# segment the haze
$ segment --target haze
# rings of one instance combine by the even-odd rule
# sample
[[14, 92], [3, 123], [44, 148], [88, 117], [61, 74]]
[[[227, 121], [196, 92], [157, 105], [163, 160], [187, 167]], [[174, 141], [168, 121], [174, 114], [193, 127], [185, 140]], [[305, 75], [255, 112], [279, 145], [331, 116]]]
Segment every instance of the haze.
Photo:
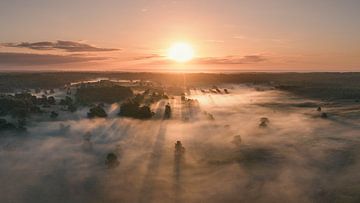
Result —
[[[78, 0], [76, 1], [6, 0], [0, 2], [0, 24], [1, 28], [0, 41], [0, 70], [25, 70], [29, 71], [52, 70], [71, 71], [76, 70], [139, 71], [184, 71], [188, 72], [261, 71], [342, 71], [359, 71], [360, 55], [360, 26], [358, 22], [360, 5], [359, 1], [355, 0], [338, 1], [334, 0], [305, 1], [285, 0], [262, 0], [248, 1], [228, 0], [224, 1], [216, 0], [152, 0], [112, 1]], [[185, 41], [195, 48], [197, 56], [191, 63], [179, 66], [176, 62], [167, 60], [166, 51], [173, 43]]]
[[267, 203], [271, 202], [298, 203], [360, 203], [360, 0], [101, 0], [0, 0], [0, 203], [223, 203]]

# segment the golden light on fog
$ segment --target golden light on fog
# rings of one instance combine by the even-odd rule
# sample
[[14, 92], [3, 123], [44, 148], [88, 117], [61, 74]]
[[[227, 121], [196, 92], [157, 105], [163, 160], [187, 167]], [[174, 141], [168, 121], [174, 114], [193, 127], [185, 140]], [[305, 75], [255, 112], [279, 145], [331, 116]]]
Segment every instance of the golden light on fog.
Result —
[[177, 62], [182, 63], [190, 61], [194, 56], [194, 50], [190, 44], [183, 42], [176, 42], [178, 43], [174, 43], [168, 50], [167, 55], [168, 58]]

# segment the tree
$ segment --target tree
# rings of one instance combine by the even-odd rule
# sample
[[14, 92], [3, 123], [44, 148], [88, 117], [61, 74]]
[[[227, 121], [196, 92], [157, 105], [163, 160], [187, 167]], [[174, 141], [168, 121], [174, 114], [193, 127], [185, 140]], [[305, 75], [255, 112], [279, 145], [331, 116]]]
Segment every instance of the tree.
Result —
[[68, 111], [73, 112], [74, 112], [78, 109], [77, 108], [75, 104], [72, 104], [68, 105]]
[[259, 127], [263, 127], [263, 128], [267, 127], [269, 122], [270, 122], [268, 118], [264, 117], [262, 117], [261, 119], [260, 117], [260, 122]]
[[104, 109], [99, 105], [96, 106], [92, 108], [90, 108], [89, 112], [87, 114], [88, 118], [102, 117], [101, 118], [107, 117], [107, 115]]
[[16, 126], [14, 124], [6, 122], [8, 121], [4, 119], [2, 119], [0, 117], [0, 131], [5, 130], [15, 130], [16, 128]]
[[26, 119], [24, 118], [20, 118], [22, 119], [18, 119], [18, 129], [21, 130], [26, 130], [26, 126], [25, 128], [26, 123]]
[[175, 144], [175, 155], [181, 155], [185, 153], [185, 149], [182, 144], [181, 141], [177, 141]]
[[327, 113], [323, 112], [322, 114], [321, 112], [321, 118], [325, 118], [323, 119], [327, 118], [328, 118], [328, 117]]
[[117, 156], [113, 153], [112, 152], [107, 154], [105, 164], [106, 164], [108, 168], [114, 168], [118, 166], [119, 164], [119, 162]]
[[170, 119], [171, 117], [171, 107], [169, 103], [165, 106], [164, 119]]
[[119, 86], [111, 83], [111, 81], [108, 85], [107, 82], [103, 82], [92, 86], [82, 87], [77, 90], [75, 97], [76, 97], [76, 101], [80, 103], [87, 104], [97, 102], [111, 103], [118, 102], [131, 97], [133, 96], [133, 91], [128, 87]]
[[154, 114], [151, 110], [149, 106], [139, 106], [141, 105], [137, 102], [134, 102], [136, 101], [129, 99], [131, 100], [129, 100], [125, 102], [120, 105], [120, 110], [118, 114], [120, 116], [135, 118], [140, 119], [147, 119], [151, 118]]
[[64, 105], [64, 106], [73, 104], [73, 101], [71, 97], [67, 96], [66, 95], [65, 99], [61, 99], [60, 101], [60, 105]]
[[143, 106], [139, 108], [138, 114], [138, 118], [143, 119], [148, 119], [152, 117], [153, 115], [153, 111], [152, 113], [149, 106]]
[[47, 97], [49, 98], [47, 99], [49, 104], [51, 105], [55, 105], [56, 103], [56, 101], [54, 97], [53, 96], [49, 96], [51, 97]]
[[54, 118], [53, 119], [58, 117], [59, 114], [57, 112], [53, 111], [50, 113], [50, 118]]
[[137, 102], [132, 100], [128, 100], [120, 105], [120, 110], [118, 115], [126, 117], [131, 117], [136, 118], [138, 113], [140, 104]]

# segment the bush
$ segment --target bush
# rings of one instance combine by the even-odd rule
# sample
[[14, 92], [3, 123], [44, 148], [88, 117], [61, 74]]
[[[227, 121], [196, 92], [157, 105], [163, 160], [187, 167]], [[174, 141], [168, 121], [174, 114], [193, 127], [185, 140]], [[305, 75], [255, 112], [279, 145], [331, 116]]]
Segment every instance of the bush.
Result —
[[50, 118], [57, 118], [59, 114], [57, 112], [53, 111], [50, 113]]
[[106, 164], [108, 168], [113, 168], [118, 166], [119, 164], [119, 162], [117, 156], [113, 153], [108, 153], [106, 157], [106, 159], [105, 164]]
[[61, 99], [59, 104], [64, 106], [68, 105], [72, 105], [73, 103], [73, 101], [71, 97], [67, 96], [66, 95], [65, 99]]
[[259, 128], [260, 127], [264, 128], [267, 127], [270, 122], [270, 120], [266, 117], [262, 117], [260, 120]]
[[171, 117], [171, 109], [170, 104], [168, 104], [165, 106], [164, 119], [170, 119]]
[[92, 118], [99, 117], [103, 118], [108, 116], [107, 115], [104, 109], [99, 105], [98, 105], [94, 107], [89, 110], [90, 112], [87, 113], [88, 118]]
[[151, 110], [149, 106], [140, 106], [140, 104], [139, 103], [132, 100], [129, 100], [121, 104], [120, 108], [120, 112], [117, 114], [120, 116], [135, 118], [140, 119], [147, 119], [151, 118], [154, 114]]
[[9, 95], [7, 96], [0, 96], [0, 116], [5, 116], [9, 114], [12, 116], [22, 118], [27, 116], [31, 113], [41, 113], [41, 109], [37, 106], [38, 100], [42, 99], [40, 98], [38, 99], [30, 94], [26, 93], [23, 94], [17, 94], [14, 96]]
[[4, 119], [0, 119], [0, 131], [5, 130], [15, 130], [16, 128], [16, 126], [14, 124], [6, 122], [8, 121]]

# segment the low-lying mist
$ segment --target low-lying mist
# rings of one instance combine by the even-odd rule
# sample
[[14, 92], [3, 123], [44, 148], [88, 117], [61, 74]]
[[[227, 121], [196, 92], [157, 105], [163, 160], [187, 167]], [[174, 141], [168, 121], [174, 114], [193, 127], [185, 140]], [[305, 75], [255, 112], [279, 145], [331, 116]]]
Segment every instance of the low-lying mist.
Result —
[[[152, 120], [136, 120], [117, 117], [118, 104], [107, 106], [109, 117], [105, 119], [86, 119], [86, 110], [79, 110], [73, 115], [61, 115], [57, 121], [37, 120], [29, 123], [27, 133], [15, 134], [8, 133], [0, 135], [0, 202], [27, 202], [31, 203], [54, 202], [191, 202], [360, 202], [360, 172], [359, 155], [360, 115], [356, 104], [338, 105], [329, 105], [321, 110], [328, 113], [328, 118], [322, 118], [315, 106], [324, 104], [322, 102], [300, 98], [295, 95], [275, 90], [257, 90], [253, 87], [228, 85], [229, 94], [218, 94], [204, 93], [198, 89], [191, 90], [185, 102], [178, 96], [154, 104], [152, 108], [156, 115]], [[110, 169], [105, 165], [106, 155], [111, 152], [116, 154], [119, 162], [118, 166]], [[181, 159], [177, 159], [174, 153], [175, 142], [179, 140], [186, 149]], [[165, 105], [169, 102], [172, 109], [172, 119], [162, 120]]]

